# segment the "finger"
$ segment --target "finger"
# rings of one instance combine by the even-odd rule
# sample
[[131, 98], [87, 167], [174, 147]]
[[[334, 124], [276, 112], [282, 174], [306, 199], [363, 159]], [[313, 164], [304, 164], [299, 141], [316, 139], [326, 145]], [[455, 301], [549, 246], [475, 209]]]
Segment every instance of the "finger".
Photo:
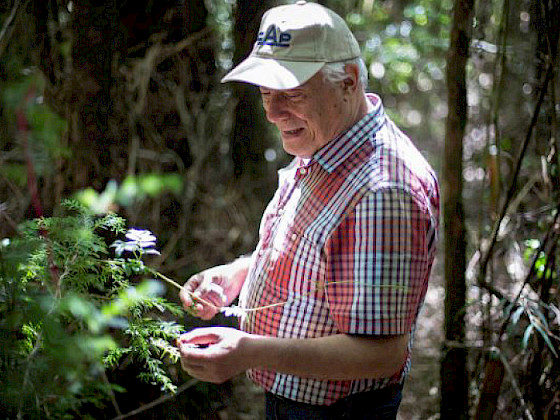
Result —
[[217, 306], [223, 306], [226, 301], [226, 296], [224, 290], [222, 286], [212, 281], [202, 285], [196, 292], [201, 294], [200, 296], [206, 295], [208, 298], [213, 297], [213, 303], [217, 304]]
[[193, 364], [193, 363], [183, 358], [180, 359], [182, 369], [188, 373], [192, 376], [195, 376], [196, 372], [200, 372], [204, 369], [202, 365], [197, 364]]
[[196, 304], [193, 302], [194, 303], [189, 306], [185, 305], [183, 306], [186, 313], [187, 313], [192, 316], [196, 317], [200, 317], [200, 313], [203, 309], [202, 305], [198, 304]]
[[216, 284], [208, 282], [208, 283], [202, 285], [190, 296], [193, 301], [202, 304], [204, 307], [204, 313], [201, 313], [202, 316], [212, 317], [225, 305], [227, 300], [222, 287]]
[[178, 342], [181, 346], [184, 345], [210, 345], [215, 344], [221, 340], [220, 336], [214, 332], [211, 331], [212, 328], [199, 328], [183, 334], [178, 338]]
[[203, 276], [200, 274], [196, 274], [192, 276], [191, 276], [184, 285], [184, 288], [189, 292], [193, 292], [198, 288], [199, 288], [201, 284], [203, 281]]
[[208, 306], [202, 306], [200, 310], [196, 313], [196, 316], [205, 321], [208, 321], [212, 319], [219, 312], [216, 308]]
[[192, 295], [195, 290], [199, 288], [201, 281], [199, 276], [194, 276], [189, 279], [184, 285], [179, 294], [181, 300], [185, 309], [187, 309], [193, 305], [193, 300]]
[[198, 296], [198, 289], [191, 297], [194, 306], [196, 310], [195, 313], [196, 316], [204, 320], [210, 320], [219, 312], [220, 308], [224, 306], [224, 302], [216, 293], [212, 292], [205, 294], [202, 296]]

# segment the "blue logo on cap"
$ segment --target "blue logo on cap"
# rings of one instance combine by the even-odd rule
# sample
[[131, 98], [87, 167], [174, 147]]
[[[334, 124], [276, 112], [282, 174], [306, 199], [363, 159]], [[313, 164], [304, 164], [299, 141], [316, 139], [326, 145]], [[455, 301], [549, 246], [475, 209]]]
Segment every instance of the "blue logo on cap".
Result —
[[276, 25], [270, 25], [266, 31], [259, 32], [257, 41], [257, 45], [261, 46], [263, 45], [267, 45], [279, 47], [290, 47], [290, 41], [292, 37], [290, 33], [286, 32], [282, 32], [277, 29]]

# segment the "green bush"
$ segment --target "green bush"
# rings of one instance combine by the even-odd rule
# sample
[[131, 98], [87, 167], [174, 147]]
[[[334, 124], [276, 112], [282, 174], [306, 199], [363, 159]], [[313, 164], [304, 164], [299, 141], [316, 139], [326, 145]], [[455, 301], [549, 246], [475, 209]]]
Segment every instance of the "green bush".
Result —
[[6, 418], [91, 418], [91, 413], [104, 408], [107, 404], [116, 403], [113, 393], [124, 389], [109, 382], [107, 373], [125, 362], [137, 364], [139, 380], [158, 385], [165, 391], [173, 392], [175, 387], [166, 367], [177, 364], [179, 354], [173, 343], [183, 327], [170, 320], [182, 315], [182, 308], [162, 298], [164, 286], [153, 278], [160, 275], [145, 264], [144, 259], [155, 252], [155, 237], [148, 231], [125, 229], [125, 221], [117, 215], [94, 216], [76, 202], [65, 202], [63, 216], [33, 220], [21, 225], [18, 237], [2, 240], [0, 244], [0, 412], [6, 413]]

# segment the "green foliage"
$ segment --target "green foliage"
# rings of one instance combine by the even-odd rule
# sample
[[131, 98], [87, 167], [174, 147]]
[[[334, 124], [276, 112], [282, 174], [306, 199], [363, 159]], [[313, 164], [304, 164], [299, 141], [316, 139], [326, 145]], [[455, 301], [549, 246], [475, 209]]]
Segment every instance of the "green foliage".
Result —
[[92, 188], [85, 189], [76, 194], [76, 199], [96, 214], [106, 214], [111, 208], [115, 204], [125, 207], [131, 206], [135, 202], [140, 201], [147, 197], [155, 197], [165, 191], [170, 191], [176, 194], [180, 193], [183, 187], [183, 183], [179, 174], [162, 174], [150, 173], [137, 176], [128, 176], [120, 186], [114, 181], [109, 182], [104, 191], [99, 193]]
[[[546, 253], [542, 251], [539, 251], [541, 244], [539, 240], [533, 239], [528, 239], [525, 241], [526, 247], [524, 255], [524, 259], [527, 264], [533, 263], [533, 269], [538, 279], [556, 278], [556, 272], [553, 270], [548, 262], [548, 257]], [[535, 259], [535, 256], [538, 252], [538, 255]]]
[[366, 31], [369, 37], [364, 43], [364, 57], [370, 66], [370, 74], [380, 83], [383, 93], [400, 95], [415, 91], [428, 92], [443, 78], [443, 70], [445, 63], [445, 53], [448, 47], [449, 15], [453, 2], [435, 2], [428, 0], [410, 2], [402, 11], [402, 15], [396, 16], [388, 6], [376, 5], [372, 11], [371, 19], [366, 19], [363, 13], [352, 12], [346, 17], [355, 32]]
[[[511, 325], [514, 327], [520, 324], [520, 320], [524, 318], [526, 321], [523, 336], [521, 342], [521, 346], [523, 350], [527, 350], [530, 339], [535, 332], [538, 333], [554, 356], [558, 358], [558, 352], [552, 340], [558, 341], [560, 339], [554, 335], [549, 325], [547, 314], [552, 314], [557, 317], [558, 310], [554, 305], [545, 303], [541, 301], [536, 301], [525, 299], [513, 311], [511, 317]], [[511, 307], [506, 310], [511, 310]]]
[[[155, 237], [148, 232], [136, 229], [126, 232], [124, 219], [111, 214], [96, 218], [75, 202], [67, 202], [63, 216], [30, 221], [21, 226], [21, 234], [12, 240], [4, 239], [0, 245], [0, 402], [0, 407], [9, 417], [42, 418], [86, 418], [92, 407], [103, 408], [116, 386], [107, 381], [106, 369], [115, 369], [127, 359], [139, 365], [139, 379], [160, 386], [163, 390], [172, 391], [176, 388], [166, 371], [166, 365], [178, 362], [178, 352], [172, 344], [182, 328], [164, 318], [180, 316], [181, 308], [162, 298], [163, 286], [159, 281], [151, 280], [156, 272], [146, 266], [142, 259], [155, 252]], [[124, 234], [125, 240], [116, 241], [113, 246], [116, 251], [114, 257], [104, 238], [114, 238]]]
[[385, 105], [386, 112], [420, 147], [437, 171], [440, 160], [441, 143], [437, 141], [445, 136], [444, 123], [447, 114], [445, 77], [446, 57], [449, 41], [449, 35], [453, 1], [414, 0], [403, 2], [349, 2], [337, 0], [331, 0], [326, 4], [344, 16], [358, 40], [369, 72], [369, 91], [379, 94]]
[[[511, 322], [512, 328], [521, 324], [520, 320], [525, 320], [524, 332], [521, 342], [522, 349], [527, 350], [531, 338], [535, 332], [538, 333], [554, 356], [558, 358], [558, 352], [553, 341], [560, 341], [560, 338], [555, 335], [550, 326], [549, 320], [560, 320], [558, 307], [551, 303], [546, 303], [540, 300], [525, 298], [514, 308], [513, 306], [506, 308], [506, 314], [511, 311]], [[545, 252], [541, 250], [541, 242], [536, 239], [527, 239], [525, 242], [526, 248], [523, 256], [527, 265], [533, 269], [537, 281], [539, 281], [557, 278], [556, 273], [551, 267], [549, 263], [549, 256]]]
[[[44, 90], [44, 77], [38, 72], [33, 69], [20, 73], [18, 80], [1, 88], [0, 103], [4, 118], [12, 129], [17, 126], [16, 119], [16, 114], [19, 110], [24, 114], [28, 127], [29, 138], [27, 142], [35, 171], [40, 175], [52, 174], [54, 168], [53, 161], [72, 158], [70, 149], [62, 144], [61, 139], [67, 130], [67, 122], [48, 105], [44, 101], [44, 97], [38, 93]], [[25, 185], [27, 178], [24, 162], [0, 164], [0, 174], [18, 185]], [[9, 144], [17, 139], [14, 132], [6, 130], [4, 133], [0, 132], [0, 144]], [[22, 147], [19, 143], [17, 147]]]

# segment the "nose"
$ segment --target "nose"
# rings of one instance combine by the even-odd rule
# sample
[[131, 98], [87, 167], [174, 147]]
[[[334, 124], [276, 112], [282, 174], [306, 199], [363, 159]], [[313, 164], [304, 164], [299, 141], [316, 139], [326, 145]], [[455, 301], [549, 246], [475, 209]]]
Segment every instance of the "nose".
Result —
[[289, 111], [286, 105], [285, 100], [282, 96], [277, 94], [272, 93], [263, 98], [263, 102], [267, 119], [272, 123], [275, 123], [282, 120], [286, 119], [289, 115]]

